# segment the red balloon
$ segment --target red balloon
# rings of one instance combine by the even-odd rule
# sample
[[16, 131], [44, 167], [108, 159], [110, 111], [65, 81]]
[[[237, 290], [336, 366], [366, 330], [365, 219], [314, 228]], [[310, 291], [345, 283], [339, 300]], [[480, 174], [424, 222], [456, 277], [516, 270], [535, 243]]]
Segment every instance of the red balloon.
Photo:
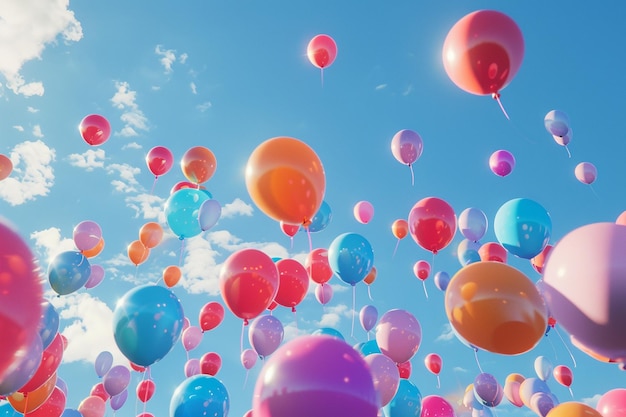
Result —
[[156, 177], [160, 176], [165, 174], [172, 168], [174, 160], [172, 152], [168, 148], [161, 146], [156, 146], [151, 149], [148, 153], [146, 157], [146, 162], [149, 169]]
[[13, 165], [12, 162], [6, 155], [0, 154], [0, 181], [8, 177], [11, 173], [13, 169]]
[[280, 305], [294, 309], [304, 298], [308, 291], [310, 278], [305, 268], [301, 263], [294, 259], [282, 259], [275, 263], [279, 273], [279, 284], [277, 293], [274, 299]]
[[232, 313], [246, 321], [256, 317], [266, 310], [274, 299], [278, 289], [279, 281], [278, 269], [270, 257], [262, 251], [252, 248], [246, 248], [238, 251], [230, 255], [223, 264], [219, 277], [221, 294], [225, 303]]
[[465, 16], [456, 23], [449, 32], [445, 40], [443, 48], [443, 60], [445, 71], [452, 81], [460, 88], [472, 94], [481, 95], [491, 94], [495, 98], [503, 88], [509, 84], [520, 68], [524, 54], [524, 40], [521, 31], [516, 23], [508, 16], [500, 12], [492, 10], [479, 10]]
[[400, 374], [400, 378], [407, 379], [409, 379], [411, 374], [412, 366], [410, 361], [408, 361], [401, 363], [397, 364], [398, 369]]
[[92, 146], [97, 146], [102, 144], [109, 139], [111, 131], [110, 125], [107, 119], [100, 115], [96, 114], [91, 114], [83, 118], [79, 125], [79, 130], [82, 137], [85, 142]]
[[326, 283], [332, 278], [333, 272], [329, 264], [328, 255], [328, 250], [323, 248], [318, 248], [312, 250], [307, 256], [305, 263], [305, 267], [311, 279], [318, 284]]
[[197, 189], [206, 190], [206, 187], [201, 185], [196, 184], [188, 181], [181, 181], [179, 182], [178, 182], [172, 187], [170, 191], [170, 195], [174, 194], [177, 191], [184, 188], [190, 188]]
[[133, 363], [131, 362], [129, 362], [131, 369], [137, 372], [141, 372], [139, 373], [145, 372], [146, 369], [147, 368]]
[[103, 382], [100, 382], [93, 386], [90, 392], [91, 397], [92, 396], [97, 396], [101, 398], [105, 401], [107, 401], [110, 397], [110, 396], [106, 391]]
[[200, 359], [200, 365], [201, 373], [207, 375], [214, 376], [218, 373], [221, 368], [222, 362], [221, 358], [219, 354], [215, 352], [208, 352], [203, 355]]
[[213, 329], [220, 325], [223, 320], [225, 311], [223, 306], [217, 302], [207, 302], [201, 309], [199, 313], [199, 322], [200, 328], [204, 331], [208, 331]]
[[52, 391], [50, 395], [39, 407], [32, 411], [23, 415], [26, 417], [60, 417], [63, 413], [65, 408], [66, 402], [66, 395], [59, 387], [55, 386]]
[[335, 41], [329, 36], [324, 34], [320, 34], [311, 39], [307, 47], [307, 55], [310, 62], [317, 67], [322, 69], [331, 65], [335, 60], [337, 53], [337, 47]]
[[562, 385], [569, 388], [573, 381], [573, 375], [571, 369], [564, 365], [557, 365], [553, 370], [553, 375], [556, 381]]
[[423, 248], [435, 254], [440, 250], [446, 247], [452, 240], [455, 234], [457, 226], [457, 220], [456, 215], [452, 207], [445, 201], [439, 198], [433, 197], [427, 197], [416, 203], [410, 211], [408, 220], [410, 233], [415, 242]]
[[548, 244], [539, 254], [532, 258], [530, 260], [532, 266], [539, 274], [543, 274], [543, 269], [548, 256], [553, 246]]
[[280, 220], [279, 224], [282, 232], [289, 237], [294, 237], [300, 229], [300, 225], [295, 225], [286, 223]]
[[17, 391], [24, 393], [27, 393], [36, 389], [43, 385], [47, 381], [55, 374], [61, 362], [64, 350], [64, 346], [61, 334], [57, 332], [56, 336], [47, 348], [43, 351], [41, 363], [29, 381]]
[[503, 246], [496, 242], [487, 242], [480, 247], [478, 252], [481, 259], [481, 261], [494, 261], [503, 263], [507, 263], [507, 251]]
[[423, 260], [420, 260], [415, 263], [413, 268], [414, 274], [417, 278], [423, 281], [427, 279], [430, 274], [431, 269], [430, 265], [427, 261]]
[[442, 366], [442, 360], [441, 358], [438, 354], [434, 353], [430, 353], [432, 354], [428, 354], [425, 358], [425, 365], [428, 370], [432, 373], [436, 375], [440, 373]]
[[137, 396], [140, 401], [145, 403], [151, 399], [155, 392], [156, 386], [153, 380], [149, 379], [144, 379], [137, 385], [136, 392]]

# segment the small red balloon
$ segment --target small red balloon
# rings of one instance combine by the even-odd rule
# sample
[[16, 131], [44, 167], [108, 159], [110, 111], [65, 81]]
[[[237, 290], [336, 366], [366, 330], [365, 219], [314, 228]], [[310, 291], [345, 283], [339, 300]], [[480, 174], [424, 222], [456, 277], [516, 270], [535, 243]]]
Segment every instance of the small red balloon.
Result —
[[146, 157], [146, 162], [149, 169], [156, 177], [166, 174], [172, 168], [174, 159], [172, 152], [168, 148], [161, 146], [156, 146], [151, 149], [148, 153]]
[[103, 144], [109, 139], [111, 131], [110, 124], [106, 118], [97, 114], [92, 114], [83, 118], [79, 125], [79, 130], [82, 137], [85, 142], [92, 146], [97, 146]]
[[328, 67], [334, 62], [337, 54], [337, 47], [335, 42], [332, 37], [324, 34], [320, 34], [311, 39], [307, 47], [307, 54], [308, 58], [312, 64], [321, 69]]

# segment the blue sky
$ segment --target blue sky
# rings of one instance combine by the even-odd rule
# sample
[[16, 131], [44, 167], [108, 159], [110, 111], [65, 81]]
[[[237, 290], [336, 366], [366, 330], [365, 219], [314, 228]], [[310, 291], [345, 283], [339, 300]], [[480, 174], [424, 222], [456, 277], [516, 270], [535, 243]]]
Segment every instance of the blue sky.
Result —
[[[216, 154], [217, 171], [205, 185], [224, 210], [216, 227], [185, 243], [182, 281], [174, 289], [193, 325], [202, 304], [219, 300], [218, 270], [228, 255], [244, 247], [260, 248], [272, 256], [303, 259], [310, 248], [305, 233], [296, 234], [292, 245], [275, 222], [258, 209], [247, 192], [243, 175], [248, 155], [264, 140], [278, 136], [293, 136], [311, 145], [323, 162], [327, 183], [325, 201], [332, 207], [333, 219], [326, 229], [311, 236], [313, 247], [327, 247], [340, 233], [357, 232], [372, 243], [378, 275], [369, 300], [366, 285], [356, 285], [356, 309], [373, 303], [381, 314], [395, 307], [410, 310], [422, 324], [423, 341], [414, 359], [411, 379], [423, 394], [459, 395], [479, 371], [472, 351], [455, 338], [446, 319], [442, 293], [427, 279], [428, 299], [411, 269], [416, 261], [433, 257], [408, 237], [400, 242], [395, 257], [391, 224], [425, 196], [444, 198], [459, 213], [470, 206], [482, 209], [490, 221], [484, 241], [495, 241], [492, 223], [499, 206], [518, 196], [538, 201], [550, 214], [553, 224], [551, 244], [576, 227], [595, 222], [614, 221], [626, 208], [623, 192], [626, 186], [622, 116], [624, 109], [622, 44], [626, 31], [620, 19], [625, 11], [621, 4], [574, 6], [568, 1], [539, 2], [452, 1], [442, 5], [401, 0], [391, 5], [381, 2], [204, 2], [124, 1], [50, 2], [7, 0], [0, 7], [0, 152], [13, 159], [14, 173], [0, 184], [0, 214], [15, 225], [37, 255], [42, 270], [58, 250], [73, 250], [72, 229], [83, 220], [94, 220], [101, 226], [107, 246], [93, 262], [106, 268], [104, 283], [57, 299], [47, 285], [45, 290], [61, 315], [61, 331], [70, 341], [58, 374], [68, 385], [67, 408], [76, 408], [98, 381], [92, 362], [101, 350], [113, 351], [119, 364], [124, 360], [114, 344], [110, 319], [117, 299], [139, 283], [155, 283], [166, 266], [179, 263], [180, 241], [168, 230], [162, 210], [172, 185], [185, 179], [177, 162], [191, 146], [205, 146]], [[522, 29], [526, 48], [522, 67], [500, 98], [512, 120], [506, 119], [493, 99], [464, 92], [451, 82], [443, 68], [441, 51], [447, 31], [465, 14], [480, 9], [495, 9], [510, 15]], [[533, 361], [539, 354], [573, 369], [575, 399], [592, 403], [604, 392], [623, 385], [621, 370], [590, 358], [567, 342], [578, 364], [575, 368], [564, 344], [553, 331], [530, 352], [515, 357], [479, 352], [481, 367], [503, 381], [510, 372], [533, 376]], [[240, 321], [228, 309], [222, 326], [204, 335], [201, 345], [188, 353], [191, 358], [213, 350], [223, 357], [219, 377], [229, 389], [232, 417], [250, 410], [254, 377], [261, 371], [260, 361], [252, 370], [244, 387], [245, 371], [239, 362]], [[283, 321], [288, 339], [331, 325], [353, 342], [368, 340], [358, 323], [351, 338], [352, 295], [349, 287], [333, 276], [334, 298], [324, 309], [311, 292], [297, 309], [297, 326], [289, 309], [279, 307], [274, 314]], [[164, 417], [173, 390], [184, 378], [185, 351], [180, 343], [151, 369], [157, 392], [145, 410]], [[125, 249], [147, 221], [161, 221], [167, 237], [138, 268], [130, 263]], [[414, 129], [424, 140], [424, 152], [414, 166], [415, 184], [411, 185], [409, 169], [392, 158], [390, 140], [401, 129]], [[323, 87], [319, 72], [306, 58], [307, 41], [321, 32], [331, 35], [338, 44], [337, 60], [325, 70]], [[83, 117], [96, 112], [109, 119], [113, 132], [106, 144], [91, 148], [80, 137], [76, 128]], [[544, 130], [543, 116], [553, 108], [567, 112], [574, 135], [567, 152]], [[172, 170], [157, 180], [152, 195], [153, 178], [144, 161], [147, 151], [157, 145], [169, 147], [176, 161]], [[513, 172], [503, 179], [489, 171], [488, 158], [497, 149], [508, 149], [518, 161]], [[452, 276], [460, 267], [455, 248], [463, 238], [458, 231], [452, 243], [434, 258], [433, 273], [442, 269]], [[585, 160], [598, 168], [598, 180], [590, 187], [575, 180], [574, 167]], [[364, 226], [354, 219], [351, 208], [360, 200], [369, 200], [376, 210], [373, 220]], [[432, 351], [442, 355], [441, 389], [423, 366], [423, 358]], [[540, 277], [526, 260], [509, 255], [509, 262], [536, 282]], [[532, 416], [534, 412], [502, 403], [497, 415]], [[138, 415], [133, 394], [116, 416]], [[559, 400], [568, 401], [569, 391], [552, 380], [548, 381]], [[141, 375], [133, 373], [132, 392]]]

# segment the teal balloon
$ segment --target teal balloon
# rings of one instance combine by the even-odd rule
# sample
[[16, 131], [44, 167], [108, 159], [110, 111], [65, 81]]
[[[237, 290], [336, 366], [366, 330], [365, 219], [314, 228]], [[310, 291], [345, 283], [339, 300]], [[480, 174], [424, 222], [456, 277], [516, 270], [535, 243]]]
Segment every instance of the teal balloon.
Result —
[[78, 251], [66, 251], [58, 254], [51, 261], [48, 268], [48, 276], [49, 282], [53, 290], [59, 295], [66, 295], [74, 292], [83, 287], [89, 278], [91, 271], [91, 267], [87, 258]]
[[317, 329], [311, 333], [313, 334], [311, 335], [328, 335], [345, 341], [345, 339], [341, 332], [333, 328], [328, 327], [324, 327], [322, 328]]
[[184, 324], [184, 314], [182, 305], [174, 293], [165, 287], [154, 285], [144, 285], [130, 289], [118, 302], [113, 313], [113, 329], [115, 341], [120, 350], [129, 361], [140, 366], [149, 366], [161, 359], [169, 352], [180, 338]]
[[510, 253], [521, 258], [530, 259], [542, 252], [549, 242], [552, 230], [552, 224], [550, 216], [544, 207], [538, 203], [532, 200], [524, 198], [518, 198], [509, 201], [502, 205], [497, 211], [494, 222], [494, 232], [499, 243]]
[[386, 417], [418, 417], [421, 415], [422, 401], [422, 396], [418, 388], [412, 382], [407, 379], [400, 379], [398, 389], [394, 397], [388, 404], [383, 407], [384, 412]]
[[367, 239], [360, 234], [352, 233], [344, 233], [335, 238], [329, 247], [328, 252], [328, 256], [329, 264], [333, 272], [343, 281], [351, 285], [355, 285], [366, 277], [373, 267], [374, 261], [374, 254], [371, 245]]
[[2, 401], [4, 402], [0, 402], [0, 417], [12, 417], [23, 416], [23, 414], [22, 413], [18, 413], [8, 401], [6, 402]]
[[167, 223], [173, 233], [181, 239], [193, 237], [199, 234], [203, 231], [199, 220], [200, 209], [203, 203], [211, 198], [211, 194], [205, 190], [190, 188], [182, 188], [171, 194], [166, 202], [164, 211]]
[[[332, 212], [331, 208], [326, 201], [323, 200], [317, 212], [312, 219], [310, 224], [308, 227], [308, 232], [319, 232], [325, 229], [329, 224], [332, 218]], [[306, 230], [304, 227], [299, 230]]]
[[372, 339], [365, 342], [361, 345], [360, 345], [358, 350], [363, 356], [367, 356], [373, 354], [381, 353], [381, 351], [376, 340], [377, 339]]
[[197, 374], [186, 379], [178, 385], [173, 394], [170, 401], [170, 417], [193, 417], [198, 416], [227, 417], [230, 406], [230, 401], [228, 391], [222, 382], [215, 377], [203, 374]]

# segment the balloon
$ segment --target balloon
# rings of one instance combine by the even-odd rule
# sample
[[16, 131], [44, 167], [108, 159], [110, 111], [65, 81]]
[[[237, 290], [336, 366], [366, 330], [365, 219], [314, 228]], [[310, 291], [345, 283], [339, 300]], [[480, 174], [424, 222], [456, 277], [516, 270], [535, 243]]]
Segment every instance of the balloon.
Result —
[[281, 321], [274, 316], [270, 315], [263, 315], [256, 318], [251, 322], [248, 335], [250, 344], [260, 357], [263, 358], [273, 353], [279, 347], [283, 340], [284, 334], [284, 329]]
[[145, 262], [148, 258], [150, 253], [150, 249], [145, 246], [140, 240], [135, 240], [128, 245], [127, 250], [127, 254], [130, 261], [136, 266], [137, 266]]
[[181, 338], [184, 348], [188, 352], [194, 349], [199, 345], [202, 340], [203, 332], [201, 328], [197, 326], [190, 326], [184, 330], [183, 330]]
[[[373, 354], [377, 354], [382, 353], [375, 339], [372, 339], [367, 341], [363, 343], [358, 344], [356, 348], [361, 354], [361, 355], [365, 357]], [[340, 337], [343, 339], [343, 336]]]
[[204, 416], [223, 417], [227, 417], [230, 406], [230, 398], [227, 390], [223, 383], [215, 377], [203, 374], [199, 374], [186, 379], [178, 385], [173, 394], [170, 401], [170, 417]]
[[317, 284], [315, 287], [315, 296], [317, 300], [320, 304], [325, 305], [331, 300], [333, 295], [333, 291], [331, 286], [327, 284]]
[[400, 417], [419, 416], [422, 408], [422, 396], [417, 386], [406, 378], [401, 378], [398, 382], [397, 390], [390, 402], [383, 407], [386, 417]]
[[392, 138], [391, 143], [391, 150], [394, 157], [400, 163], [410, 166], [419, 159], [423, 150], [423, 141], [421, 137], [417, 132], [407, 129], [399, 130]]
[[534, 368], [538, 378], [544, 381], [547, 381], [552, 373], [554, 368], [552, 364], [549, 359], [544, 356], [538, 356], [534, 362]]
[[507, 251], [503, 246], [496, 242], [487, 242], [480, 247], [478, 251], [481, 261], [494, 261], [503, 263], [507, 263]]
[[368, 365], [355, 349], [340, 339], [323, 335], [317, 336], [309, 335], [296, 338], [280, 347], [264, 365], [255, 385], [253, 400], [253, 413], [255, 417], [290, 417], [294, 416], [309, 417], [318, 416], [333, 417], [348, 416], [373, 417], [377, 416], [380, 403]]
[[626, 361], [626, 335], [623, 330], [626, 325], [626, 305], [623, 301], [626, 296], [626, 257], [622, 254], [626, 243], [626, 227], [611, 222], [590, 224], [578, 228], [568, 233], [556, 243], [551, 251], [544, 270], [542, 291], [551, 314], [576, 341], [578, 346], [582, 346], [600, 356], [618, 361]]
[[252, 248], [247, 248], [235, 252], [228, 257], [221, 267], [219, 278], [221, 295], [226, 305], [237, 317], [244, 319], [244, 323], [260, 315], [273, 301], [278, 290], [279, 282], [279, 273], [275, 264], [269, 256], [260, 250]]
[[368, 285], [370, 285], [375, 281], [377, 274], [377, 270], [375, 266], [372, 266], [372, 268], [363, 281]]
[[461, 337], [473, 346], [495, 353], [514, 355], [529, 351], [540, 341], [544, 334], [547, 324], [547, 310], [542, 297], [532, 281], [518, 270], [504, 263], [489, 261], [482, 261], [465, 266], [456, 273], [450, 282], [445, 294], [445, 307], [448, 320]]
[[43, 349], [46, 349], [54, 339], [59, 329], [59, 315], [53, 305], [45, 299], [41, 304], [42, 308], [42, 312], [39, 327], [38, 325], [40, 339]]
[[111, 369], [113, 362], [113, 356], [111, 352], [107, 351], [101, 351], [96, 358], [94, 364], [95, 371], [98, 377], [102, 377]]
[[626, 225], [626, 211], [625, 211], [621, 213], [616, 220], [616, 223], [622, 225]]
[[519, 395], [524, 405], [530, 408], [531, 406], [531, 397], [535, 394], [541, 392], [546, 393], [550, 393], [550, 389], [546, 382], [538, 378], [527, 378], [522, 382], [520, 384]]
[[105, 117], [97, 114], [91, 114], [84, 117], [79, 124], [79, 131], [84, 141], [91, 146], [97, 146], [106, 142], [110, 138], [111, 128], [109, 122]]
[[93, 249], [99, 243], [102, 236], [102, 231], [100, 226], [94, 221], [87, 220], [81, 222], [74, 227], [73, 232], [73, 240], [76, 247], [80, 251]]
[[61, 389], [55, 386], [52, 391], [50, 395], [39, 407], [32, 411], [25, 414], [25, 416], [30, 417], [60, 417], [64, 410], [66, 403], [66, 396]]
[[104, 238], [101, 238], [97, 245], [93, 248], [88, 250], [84, 250], [80, 251], [86, 258], [92, 258], [100, 254], [105, 246], [105, 242]]
[[170, 171], [173, 165], [174, 159], [172, 152], [167, 148], [163, 146], [156, 146], [151, 148], [146, 156], [146, 163], [151, 173], [157, 177], [165, 174]]
[[378, 312], [375, 306], [371, 305], [367, 305], [362, 307], [359, 313], [359, 317], [362, 328], [367, 332], [374, 328], [378, 318]]
[[420, 346], [422, 334], [420, 324], [413, 314], [405, 310], [399, 309], [392, 309], [383, 314], [376, 328], [376, 341], [382, 353], [388, 356], [396, 363], [402, 363], [411, 359], [415, 354]]
[[165, 284], [168, 288], [174, 287], [180, 280], [182, 276], [182, 272], [179, 266], [174, 265], [170, 265], [163, 270], [162, 277]]
[[37, 334], [32, 340], [30, 346], [17, 352], [14, 357], [14, 361], [9, 371], [5, 373], [3, 377], [0, 381], [0, 395], [5, 396], [15, 392], [29, 381], [34, 375], [41, 363], [42, 355], [44, 350], [41, 337]]
[[13, 165], [11, 160], [5, 155], [4, 154], [0, 154], [0, 181], [1, 181], [7, 178], [11, 173], [13, 169]]
[[511, 82], [521, 66], [524, 54], [524, 39], [518, 26], [510, 17], [498, 11], [492, 10], [479, 10], [466, 15], [455, 24], [448, 33], [444, 42], [443, 51], [443, 61], [445, 70], [450, 79], [461, 89], [476, 95], [496, 95]]
[[163, 358], [172, 348], [180, 337], [182, 331], [184, 315], [182, 306], [176, 295], [166, 288], [154, 285], [142, 285], [129, 290], [118, 302], [113, 313], [113, 330], [115, 342], [120, 350], [131, 362], [140, 366], [148, 366]]
[[503, 392], [502, 388], [495, 377], [491, 374], [482, 372], [474, 378], [473, 387], [474, 393], [481, 404], [488, 407], [495, 407], [500, 403], [503, 396]]
[[[571, 140], [573, 137], [573, 131], [570, 127], [565, 134], [563, 136], [553, 135], [553, 139], [558, 145], [563, 146], [567, 149], [567, 145], [571, 142]], [[569, 151], [568, 149], [568, 153], [569, 155]]]
[[370, 271], [373, 265], [374, 259], [374, 254], [371, 246], [368, 240], [360, 234], [352, 233], [344, 233], [335, 238], [329, 247], [328, 252], [328, 258], [329, 264], [333, 272], [343, 281], [353, 286], [364, 279]]
[[584, 184], [590, 185], [596, 180], [597, 176], [597, 171], [596, 167], [592, 163], [586, 162], [581, 162], [576, 166], [575, 171], [575, 176], [577, 180]]
[[321, 231], [325, 229], [329, 224], [332, 219], [332, 211], [330, 205], [323, 199], [320, 207], [308, 226], [308, 231], [312, 233]]
[[480, 240], [485, 234], [487, 229], [488, 223], [487, 217], [483, 211], [477, 208], [470, 207], [461, 212], [458, 218], [458, 228], [462, 235], [468, 240], [476, 242]]
[[544, 120], [544, 125], [546, 129], [551, 135], [561, 137], [565, 136], [569, 130], [569, 119], [566, 113], [562, 111], [558, 110], [551, 110], [545, 115]]
[[279, 273], [279, 283], [278, 290], [274, 299], [278, 304], [287, 307], [291, 307], [293, 311], [297, 305], [304, 299], [308, 291], [310, 279], [306, 269], [301, 263], [294, 259], [282, 259], [275, 263]]
[[53, 386], [56, 381], [56, 372], [62, 360], [64, 348], [60, 333], [57, 333], [55, 337], [48, 347], [43, 351], [39, 365], [33, 375], [18, 391], [24, 393], [28, 393], [37, 389], [54, 377], [54, 381]]
[[200, 359], [200, 365], [201, 373], [207, 375], [215, 376], [219, 371], [221, 367], [222, 363], [221, 357], [218, 353], [214, 352], [208, 352], [203, 355]]
[[115, 411], [119, 410], [125, 403], [128, 397], [128, 390], [124, 389], [122, 392], [110, 398], [110, 404], [111, 408]]
[[52, 260], [48, 267], [48, 279], [53, 290], [59, 295], [66, 295], [74, 292], [83, 287], [88, 280], [91, 273], [91, 267], [89, 262], [86, 257], [79, 252], [75, 251], [66, 251], [57, 254]]
[[526, 379], [520, 374], [509, 374], [506, 379], [505, 384], [503, 390], [504, 395], [509, 401], [509, 402], [517, 407], [521, 407], [524, 405], [521, 399], [520, 394], [520, 384]]
[[443, 200], [435, 197], [427, 197], [417, 202], [410, 211], [408, 219], [410, 234], [417, 244], [423, 248], [436, 254], [439, 251], [447, 246], [455, 235], [457, 224], [456, 216], [451, 206]]
[[368, 201], [360, 201], [355, 204], [353, 209], [353, 213], [355, 218], [358, 222], [362, 224], [366, 224], [370, 222], [373, 217], [374, 213], [374, 208], [372, 204]]
[[334, 62], [337, 54], [337, 46], [333, 38], [325, 34], [320, 34], [313, 37], [309, 42], [307, 46], [307, 56], [310, 62], [315, 66], [321, 69], [328, 67]]
[[204, 201], [200, 206], [198, 214], [198, 220], [202, 231], [206, 231], [212, 228], [216, 224], [220, 217], [222, 209], [220, 204], [218, 201], [211, 199]]
[[367, 355], [364, 359], [370, 370], [374, 385], [375, 390], [378, 392], [381, 400], [381, 406], [387, 405], [394, 397], [398, 389], [400, 378], [398, 369], [395, 363], [390, 358], [380, 353]]
[[596, 409], [603, 417], [620, 417], [626, 415], [626, 388], [616, 388], [604, 393], [597, 402]]
[[442, 397], [435, 395], [430, 395], [422, 398], [422, 410], [420, 416], [423, 417], [455, 417], [455, 413], [453, 407], [447, 400]]
[[50, 396], [55, 387], [57, 376], [55, 372], [52, 375], [35, 389], [26, 391], [21, 390], [6, 397], [16, 411], [25, 414], [32, 412], [41, 406]]
[[539, 254], [532, 258], [530, 260], [532, 267], [540, 274], [542, 274], [548, 256], [553, 246], [548, 244]]
[[202, 232], [202, 230], [199, 219], [200, 208], [204, 202], [210, 199], [210, 195], [201, 190], [192, 188], [184, 188], [177, 191], [170, 196], [166, 202], [164, 211], [167, 223], [173, 233], [181, 239], [194, 237]]
[[457, 256], [460, 263], [463, 266], [476, 262], [481, 261], [481, 258], [479, 252], [481, 245], [477, 242], [472, 241], [467, 239], [463, 239], [459, 244], [457, 248]]
[[321, 161], [315, 152], [305, 143], [297, 139], [286, 137], [276, 137], [265, 141], [256, 148], [249, 157], [246, 167], [245, 176], [246, 187], [251, 198], [261, 211], [271, 218], [291, 224], [309, 225], [320, 207], [324, 197], [326, 182], [324, 170]]
[[411, 361], [407, 361], [402, 363], [397, 364], [398, 370], [399, 370], [400, 378], [406, 379], [410, 378], [411, 373], [412, 369]]
[[553, 375], [556, 381], [560, 384], [564, 386], [569, 388], [573, 381], [573, 374], [570, 368], [564, 365], [559, 365], [553, 368]]
[[602, 417], [604, 416], [591, 407], [583, 403], [577, 402], [566, 402], [555, 406], [547, 415], [547, 417]]
[[137, 386], [136, 391], [137, 396], [141, 402], [146, 402], [150, 400], [154, 394], [156, 386], [153, 380], [149, 379], [145, 379], [140, 382]]
[[323, 248], [318, 248], [313, 250], [308, 254], [304, 264], [310, 277], [315, 283], [322, 284], [327, 282], [332, 278], [333, 272], [329, 264], [328, 254], [328, 250]]
[[444, 271], [438, 271], [434, 276], [433, 280], [438, 289], [445, 292], [447, 288], [450, 281], [450, 277], [448, 273]]
[[419, 279], [423, 281], [427, 279], [430, 274], [430, 272], [431, 268], [428, 262], [429, 261], [421, 260], [415, 263], [413, 267], [413, 271], [415, 276]]
[[184, 366], [184, 373], [187, 378], [201, 373], [200, 364], [200, 360], [197, 358], [191, 358], [186, 361], [186, 362]]
[[243, 367], [247, 370], [251, 369], [256, 363], [258, 356], [256, 352], [252, 349], [246, 349], [241, 353], [240, 358]]
[[504, 177], [510, 174], [513, 170], [515, 166], [515, 159], [513, 154], [508, 151], [504, 150], [498, 150], [491, 154], [489, 161], [489, 165], [492, 172], [500, 177]]
[[402, 219], [398, 219], [393, 222], [393, 223], [391, 227], [392, 232], [395, 237], [400, 240], [407, 236], [408, 234], [408, 223], [406, 220]]
[[201, 309], [199, 313], [199, 322], [200, 326], [203, 331], [208, 331], [213, 329], [220, 325], [223, 320], [225, 311], [223, 306], [218, 302], [213, 301], [205, 304]]
[[89, 396], [82, 400], [78, 407], [78, 411], [81, 413], [82, 417], [103, 417], [105, 413], [106, 409], [106, 405], [105, 401], [101, 398], [97, 396]]
[[497, 211], [494, 222], [494, 232], [499, 243], [510, 253], [521, 258], [530, 259], [539, 254], [545, 247], [549, 241], [552, 229], [552, 224], [550, 216], [544, 207], [533, 200], [522, 198], [516, 198], [504, 203]]
[[139, 239], [146, 248], [151, 249], [157, 246], [161, 243], [163, 236], [163, 230], [160, 224], [156, 222], [148, 222], [141, 227], [139, 231]]
[[106, 401], [111, 397], [109, 393], [107, 393], [103, 383], [104, 382], [100, 382], [95, 385], [91, 388], [90, 395], [95, 396], [93, 395], [98, 396], [102, 398], [102, 399]]
[[114, 396], [119, 394], [126, 389], [130, 381], [130, 370], [126, 366], [120, 365], [115, 365], [104, 375], [103, 380], [103, 384], [106, 391], [110, 396]]
[[555, 402], [554, 398], [550, 393], [539, 392], [532, 395], [530, 402], [530, 408], [538, 415], [542, 417], [546, 417], [551, 410], [555, 406]]
[[438, 354], [434, 353], [430, 353], [425, 357], [424, 362], [427, 369], [432, 373], [438, 376], [440, 372], [442, 367], [442, 359]]
[[197, 189], [201, 190], [206, 191], [206, 187], [202, 185], [187, 181], [178, 181], [170, 190], [170, 195], [174, 194], [178, 190], [186, 188]]
[[184, 175], [191, 183], [200, 184], [206, 182], [212, 177], [216, 169], [217, 162], [215, 156], [212, 151], [205, 147], [201, 146], [197, 146], [188, 149], [184, 154], [181, 160], [181, 168]]

